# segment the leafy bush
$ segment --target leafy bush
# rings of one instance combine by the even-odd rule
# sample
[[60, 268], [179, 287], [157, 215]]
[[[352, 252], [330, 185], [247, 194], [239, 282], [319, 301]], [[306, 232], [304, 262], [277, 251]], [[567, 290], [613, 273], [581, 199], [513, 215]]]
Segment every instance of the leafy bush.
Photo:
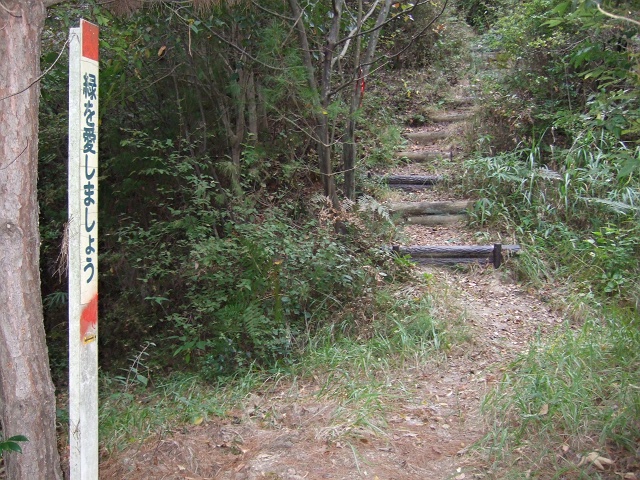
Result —
[[381, 45], [388, 51], [391, 56], [394, 68], [414, 68], [431, 64], [434, 43], [438, 35], [436, 31], [428, 28], [436, 16], [440, 13], [442, 5], [435, 2], [420, 4], [398, 2], [393, 5], [391, 14], [397, 18], [392, 25], [393, 28], [385, 29], [381, 37]]
[[640, 157], [638, 119], [640, 115], [640, 84], [636, 71], [638, 63], [638, 34], [627, 23], [613, 21], [586, 2], [571, 3], [554, 0], [533, 0], [526, 2], [507, 2], [514, 12], [500, 17], [488, 38], [507, 60], [503, 66], [505, 75], [485, 76], [483, 86], [485, 135], [477, 157], [468, 163], [467, 187], [476, 188], [480, 200], [476, 205], [476, 222], [502, 222], [539, 248], [556, 275], [576, 280], [582, 288], [598, 297], [635, 305], [638, 293], [634, 282], [627, 281], [638, 274], [638, 220], [640, 216]]
[[[367, 229], [367, 219], [383, 214], [369, 202], [349, 212], [338, 212], [328, 207], [321, 197], [295, 201], [295, 194], [283, 199], [279, 194], [255, 193], [230, 201], [213, 177], [205, 160], [196, 159], [174, 148], [172, 142], [155, 140], [135, 131], [125, 142], [137, 153], [133, 162], [137, 167], [130, 176], [132, 183], [138, 178], [157, 182], [159, 192], [149, 216], [125, 216], [112, 240], [114, 250], [105, 254], [102, 285], [110, 285], [103, 294], [104, 304], [112, 304], [101, 324], [110, 333], [106, 351], [125, 350], [146, 341], [153, 341], [165, 355], [159, 362], [166, 366], [176, 362], [191, 364], [209, 378], [227, 374], [255, 363], [265, 366], [286, 360], [295, 354], [302, 338], [327, 323], [340, 322], [362, 308], [382, 280], [377, 271], [390, 260], [380, 247], [387, 232]], [[270, 202], [267, 208], [260, 208], [263, 202]]]
[[481, 32], [492, 26], [499, 17], [500, 7], [502, 2], [493, 0], [460, 0], [457, 4], [457, 8], [463, 15], [466, 22], [475, 29]]

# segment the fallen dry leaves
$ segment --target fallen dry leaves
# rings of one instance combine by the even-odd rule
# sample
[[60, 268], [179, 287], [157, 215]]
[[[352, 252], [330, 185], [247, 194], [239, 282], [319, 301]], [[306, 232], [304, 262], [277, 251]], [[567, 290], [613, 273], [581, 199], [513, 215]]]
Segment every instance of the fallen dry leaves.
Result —
[[577, 466], [582, 466], [586, 464], [591, 464], [600, 470], [604, 470], [606, 465], [613, 465], [614, 461], [608, 458], [602, 456], [597, 452], [592, 452], [582, 458]]

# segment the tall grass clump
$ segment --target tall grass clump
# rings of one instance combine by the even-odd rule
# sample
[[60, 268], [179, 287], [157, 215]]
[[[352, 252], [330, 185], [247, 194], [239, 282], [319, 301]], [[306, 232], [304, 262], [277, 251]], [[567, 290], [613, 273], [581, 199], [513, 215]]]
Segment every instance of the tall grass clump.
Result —
[[372, 317], [359, 331], [357, 336], [345, 334], [344, 328], [352, 322], [348, 319], [345, 325], [330, 325], [309, 337], [309, 341], [305, 348], [305, 356], [300, 365], [302, 374], [324, 370], [331, 371], [338, 367], [348, 365], [350, 371], [355, 371], [356, 375], [371, 378], [389, 371], [402, 364], [417, 364], [437, 351], [446, 347], [447, 342], [445, 333], [441, 325], [433, 317], [430, 297], [404, 298], [396, 298], [387, 289], [376, 294], [372, 307]]
[[336, 405], [329, 424], [321, 435], [329, 439], [352, 434], [356, 430], [376, 435], [384, 435], [385, 417], [395, 398], [406, 393], [405, 381], [398, 376], [398, 367], [414, 369], [447, 348], [447, 336], [441, 324], [433, 318], [431, 298], [421, 295], [408, 298], [386, 289], [375, 295], [373, 309], [374, 315], [358, 336], [347, 335], [336, 325], [328, 327], [311, 336], [299, 363], [291, 369], [291, 374], [303, 379], [311, 378], [319, 383], [318, 396]]
[[128, 389], [112, 376], [105, 375], [101, 376], [100, 421], [100, 430], [101, 446], [107, 454], [124, 449], [133, 444], [141, 444], [154, 435], [162, 436], [178, 426], [197, 425], [212, 418], [225, 416], [228, 410], [237, 406], [253, 389], [278, 376], [252, 369], [248, 369], [224, 382], [213, 384], [203, 381], [202, 377], [196, 374], [182, 372], [155, 377], [149, 385], [137, 384]]
[[[483, 406], [493, 426], [482, 445], [487, 451], [496, 469], [509, 460], [509, 454], [517, 450], [520, 461], [511, 467], [522, 472], [529, 471], [530, 478], [564, 478], [557, 476], [569, 470], [576, 470], [582, 456], [596, 450], [603, 456], [620, 460], [620, 469], [624, 469], [624, 457], [634, 456], [640, 436], [640, 320], [627, 312], [606, 311], [602, 316], [588, 318], [580, 327], [573, 327], [568, 323], [549, 339], [538, 338], [527, 352], [521, 355], [510, 367], [497, 387], [485, 398]], [[587, 472], [585, 478], [593, 478], [589, 463], [583, 463], [581, 468]]]
[[477, 156], [467, 162], [466, 186], [479, 198], [472, 213], [472, 220], [479, 225], [501, 225], [513, 234], [535, 254], [536, 269], [530, 262], [522, 262], [520, 273], [535, 284], [541, 280], [571, 280], [575, 286], [603, 302], [637, 306], [640, 292], [634, 279], [640, 272], [640, 265], [637, 261], [640, 251], [640, 183], [632, 176], [620, 175], [618, 156], [614, 152], [604, 153], [582, 145], [557, 152], [540, 142], [493, 156]]

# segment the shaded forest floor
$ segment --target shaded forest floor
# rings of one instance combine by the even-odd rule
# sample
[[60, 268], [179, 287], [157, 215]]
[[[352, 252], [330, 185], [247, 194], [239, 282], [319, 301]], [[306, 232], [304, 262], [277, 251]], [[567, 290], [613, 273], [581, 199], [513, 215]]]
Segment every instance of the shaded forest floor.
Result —
[[[548, 332], [563, 318], [535, 293], [515, 282], [509, 268], [516, 259], [509, 259], [501, 269], [476, 265], [462, 268], [416, 267], [414, 281], [397, 290], [394, 295], [410, 298], [429, 298], [441, 334], [436, 334], [438, 346], [427, 359], [421, 356], [370, 374], [374, 381], [363, 381], [348, 370], [319, 371], [309, 379], [275, 379], [262, 385], [221, 418], [198, 419], [194, 424], [164, 432], [109, 456], [101, 465], [102, 479], [311, 479], [440, 479], [503, 478], [500, 472], [494, 472], [474, 446], [490, 428], [480, 411], [483, 397], [500, 378], [509, 361], [526, 349], [534, 336]], [[461, 142], [472, 133], [471, 120], [462, 122], [434, 122], [405, 131], [446, 131], [448, 135], [428, 145], [408, 147], [414, 150], [450, 152], [438, 160], [421, 164], [403, 163], [384, 173], [403, 174], [437, 173], [453, 178], [461, 171]], [[407, 245], [437, 245], [490, 244], [497, 240], [517, 244], [517, 239], [503, 239], [499, 232], [477, 231], [461, 222], [445, 225], [403, 227]], [[389, 194], [387, 201], [451, 200], [461, 196], [446, 183], [433, 189]], [[468, 96], [472, 86], [464, 79], [451, 92], [452, 98]], [[461, 113], [455, 106], [444, 113]], [[332, 388], [339, 383], [349, 388]]]

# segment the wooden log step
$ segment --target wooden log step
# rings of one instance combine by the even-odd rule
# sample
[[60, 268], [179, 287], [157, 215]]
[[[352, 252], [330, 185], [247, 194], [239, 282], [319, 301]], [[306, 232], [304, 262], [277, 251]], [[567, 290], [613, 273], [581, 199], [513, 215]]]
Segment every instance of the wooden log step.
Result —
[[428, 145], [435, 142], [435, 141], [447, 138], [449, 136], [449, 132], [442, 130], [438, 131], [426, 131], [414, 132], [405, 134], [406, 138], [415, 144]]
[[381, 178], [389, 185], [395, 184], [399, 184], [424, 185], [432, 185], [441, 181], [443, 176], [435, 175], [388, 175]]
[[462, 257], [458, 258], [434, 257], [421, 257], [417, 258], [412, 258], [412, 261], [418, 264], [425, 265], [443, 265], [466, 264], [476, 263], [483, 264], [488, 264], [492, 262], [491, 258], [486, 257], [470, 258], [466, 258]]
[[458, 97], [450, 99], [446, 101], [447, 105], [449, 105], [455, 107], [466, 106], [475, 104], [476, 98], [471, 96], [466, 96], [464, 97]]
[[492, 61], [496, 60], [499, 56], [502, 53], [498, 51], [486, 51], [484, 52], [480, 52], [480, 57], [485, 60]]
[[456, 214], [454, 215], [429, 215], [421, 216], [407, 217], [406, 221], [408, 224], [419, 225], [431, 226], [444, 225], [449, 225], [460, 222], [467, 222], [467, 214]]
[[[405, 247], [399, 246], [394, 246], [393, 251], [397, 252], [401, 255], [409, 255], [412, 257], [423, 257], [428, 256], [454, 258], [463, 257], [471, 257], [473, 258], [481, 256], [487, 257], [492, 255], [495, 250], [495, 245], [449, 245], [447, 246], [409, 246]], [[510, 252], [514, 253], [520, 251], [521, 247], [518, 245], [501, 245], [501, 252]]]
[[472, 118], [474, 114], [471, 112], [449, 113], [444, 112], [442, 113], [436, 113], [429, 115], [429, 119], [434, 122], [455, 122], [468, 120]]
[[451, 161], [453, 156], [451, 151], [447, 152], [441, 151], [402, 151], [394, 153], [397, 158], [406, 158], [413, 162], [424, 162], [448, 157]]
[[469, 246], [413, 246], [407, 247], [393, 246], [392, 250], [400, 255], [409, 255], [414, 262], [422, 264], [449, 264], [478, 262], [483, 263], [492, 263], [495, 268], [499, 268], [504, 261], [503, 252], [514, 253], [520, 251], [520, 245], [504, 245], [497, 243], [491, 246], [467, 245]]
[[455, 214], [465, 213], [467, 209], [471, 207], [473, 202], [466, 200], [458, 200], [460, 201], [412, 202], [392, 202], [385, 204], [392, 213], [400, 214], [404, 216], [415, 215], [432, 215]]
[[387, 184], [390, 189], [407, 191], [411, 192], [412, 191], [417, 191], [431, 188], [435, 185], [431, 184], [427, 184], [423, 185], [417, 184]]

